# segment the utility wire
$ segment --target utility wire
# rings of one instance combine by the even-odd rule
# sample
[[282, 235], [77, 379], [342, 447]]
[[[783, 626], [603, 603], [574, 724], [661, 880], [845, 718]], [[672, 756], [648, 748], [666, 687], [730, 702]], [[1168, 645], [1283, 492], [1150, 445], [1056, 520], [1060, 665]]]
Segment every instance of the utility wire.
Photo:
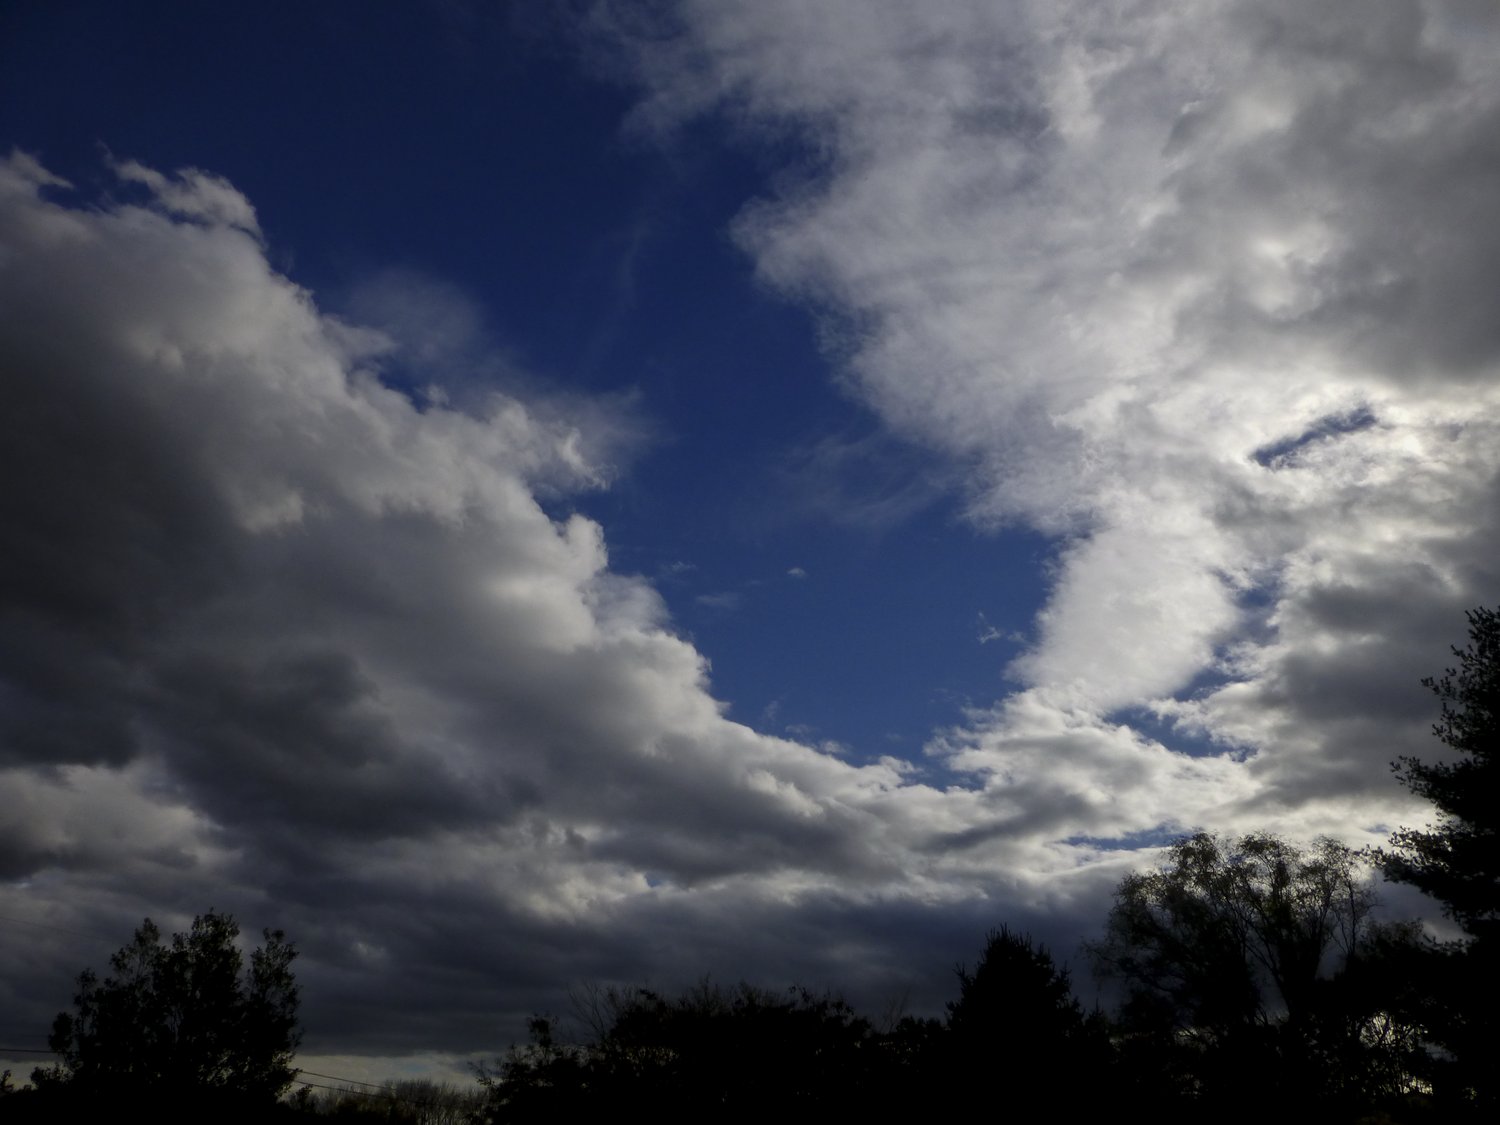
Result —
[[358, 1080], [349, 1079], [338, 1076], [324, 1074], [307, 1070], [298, 1069], [298, 1074], [306, 1074], [335, 1081], [349, 1083], [357, 1085], [369, 1086], [378, 1089], [382, 1089], [389, 1083], [374, 1083]]

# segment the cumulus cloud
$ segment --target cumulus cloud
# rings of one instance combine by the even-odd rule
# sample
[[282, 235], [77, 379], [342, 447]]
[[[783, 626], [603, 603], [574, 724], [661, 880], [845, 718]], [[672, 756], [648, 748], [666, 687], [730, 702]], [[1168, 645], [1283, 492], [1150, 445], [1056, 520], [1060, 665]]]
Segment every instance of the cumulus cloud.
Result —
[[[838, 323], [845, 379], [896, 434], [940, 452], [965, 472], [969, 515], [981, 529], [1022, 524], [1060, 537], [1052, 588], [1032, 645], [1009, 669], [1022, 688], [930, 747], [989, 787], [1047, 807], [1054, 784], [1103, 833], [1167, 825], [1259, 823], [1357, 833], [1397, 812], [1386, 764], [1398, 752], [1431, 753], [1430, 702], [1417, 685], [1462, 634], [1462, 608], [1495, 599], [1500, 345], [1491, 299], [1500, 275], [1500, 96], [1491, 78], [1500, 53], [1495, 13], [1479, 4], [1386, 0], [1373, 3], [1049, 4], [676, 4], [670, 24], [643, 36], [605, 10], [595, 21], [619, 37], [645, 91], [636, 123], [669, 139], [679, 122], [710, 113], [736, 124], [749, 145], [769, 129], [804, 142], [805, 166], [740, 214], [735, 231], [765, 283]], [[1129, 729], [1143, 715], [1175, 727], [1177, 754]]]
[[[557, 501], [615, 478], [640, 434], [595, 401], [547, 394], [517, 377], [472, 306], [431, 278], [377, 277], [343, 323], [269, 266], [252, 204], [216, 176], [120, 163], [121, 201], [80, 200], [23, 153], [0, 165], [0, 526], [0, 757], [5, 915], [113, 940], [147, 910], [169, 928], [210, 903], [290, 930], [305, 947], [312, 1043], [369, 1050], [493, 1048], [504, 1016], [555, 1005], [558, 981], [657, 980], [704, 968], [894, 992], [912, 983], [941, 998], [947, 964], [999, 918], [1063, 944], [1093, 921], [1136, 846], [1197, 825], [1379, 839], [1383, 826], [1421, 816], [1388, 779], [1391, 756], [1433, 751], [1419, 678], [1441, 666], [1467, 606], [1494, 600], [1500, 467], [1500, 339], [1490, 305], [1500, 273], [1500, 95], [1492, 81], [1500, 37], [1486, 6], [1395, 0], [1338, 3], [884, 4], [679, 4], [645, 35], [638, 5], [595, 10], [643, 92], [635, 123], [662, 136], [695, 115], [722, 114], [753, 144], [768, 130], [797, 138], [804, 155], [734, 226], [764, 281], [832, 323], [844, 380], [884, 423], [877, 441], [936, 454], [931, 481], [878, 492], [901, 510], [960, 479], [976, 527], [1028, 526], [1058, 537], [1051, 597], [1012, 672], [1018, 689], [931, 740], [948, 788], [905, 761], [856, 761], [730, 722], [712, 694], [705, 657], [676, 632], [650, 583], [611, 571], [603, 529]], [[28, 946], [0, 1004], [21, 1030], [46, 1025], [61, 980], [100, 945]], [[836, 467], [851, 459], [836, 440], [817, 455]]]
[[[169, 929], [210, 905], [289, 930], [304, 947], [313, 1048], [488, 1050], [576, 979], [636, 981], [713, 968], [776, 977], [902, 986], [909, 965], [894, 934], [849, 965], [842, 929], [878, 903], [964, 902], [990, 879], [925, 844], [993, 815], [983, 803], [924, 785], [895, 760], [856, 765], [828, 749], [767, 736], [728, 720], [709, 689], [706, 660], [671, 628], [661, 599], [645, 580], [612, 572], [601, 527], [580, 515], [550, 515], [537, 499], [598, 487], [610, 477], [590, 454], [617, 446], [602, 409], [469, 386], [451, 400], [410, 392], [412, 364], [441, 385], [453, 354], [461, 383], [476, 350], [403, 353], [401, 325], [341, 323], [269, 266], [247, 202], [219, 179], [120, 166], [147, 199], [101, 203], [74, 198], [34, 160], [19, 154], [0, 164], [0, 365], [7, 402], [0, 451], [0, 514], [8, 547], [0, 556], [0, 771], [6, 787], [0, 913], [71, 937], [27, 952], [28, 974], [6, 984], [12, 1041], [27, 1041], [60, 1004], [58, 986], [148, 912]], [[785, 919], [743, 961], [749, 917]]]
[[254, 209], [246, 198], [223, 179], [194, 168], [184, 169], [169, 177], [132, 159], [112, 165], [120, 181], [139, 184], [148, 189], [153, 203], [170, 215], [234, 227], [258, 237], [260, 230]]

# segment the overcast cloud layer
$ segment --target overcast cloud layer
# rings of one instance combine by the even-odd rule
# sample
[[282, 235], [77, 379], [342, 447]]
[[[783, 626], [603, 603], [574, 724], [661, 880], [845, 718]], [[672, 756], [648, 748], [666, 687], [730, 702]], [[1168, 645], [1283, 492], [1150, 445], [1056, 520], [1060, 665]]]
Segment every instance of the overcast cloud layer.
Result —
[[[787, 3], [687, 4], [644, 27], [630, 5], [593, 11], [585, 32], [643, 91], [632, 129], [671, 146], [682, 123], [710, 114], [758, 145], [769, 129], [805, 141], [806, 161], [739, 218], [734, 234], [767, 283], [834, 326], [836, 374], [903, 439], [921, 442], [962, 470], [975, 527], [1028, 526], [1059, 537], [1050, 597], [1010, 694], [928, 745], [963, 784], [942, 787], [917, 763], [843, 758], [729, 721], [714, 699], [705, 657], [677, 633], [648, 581], [611, 569], [603, 528], [567, 511], [567, 498], [626, 474], [640, 433], [595, 402], [472, 392], [473, 355], [434, 345], [418, 325], [340, 323], [270, 264], [251, 200], [209, 172], [119, 164], [115, 197], [84, 199], [22, 152], [0, 165], [0, 527], [0, 913], [81, 935], [17, 950], [0, 1001], [28, 1040], [57, 1007], [56, 980], [97, 956], [96, 936], [148, 911], [170, 929], [210, 903], [289, 930], [304, 950], [314, 1049], [485, 1051], [576, 980], [671, 981], [706, 970], [940, 1001], [951, 956], [1003, 919], [1061, 937], [1096, 924], [1128, 854], [1113, 844], [1198, 827], [1337, 833], [1358, 844], [1423, 815], [1389, 779], [1394, 755], [1431, 752], [1431, 703], [1414, 684], [1440, 667], [1468, 606], [1495, 602], [1500, 458], [1500, 34], [1488, 3], [803, 4]], [[380, 282], [389, 307], [422, 305], [425, 323], [464, 324], [463, 298], [396, 277]], [[409, 397], [381, 380], [387, 366], [422, 362], [435, 390]]]

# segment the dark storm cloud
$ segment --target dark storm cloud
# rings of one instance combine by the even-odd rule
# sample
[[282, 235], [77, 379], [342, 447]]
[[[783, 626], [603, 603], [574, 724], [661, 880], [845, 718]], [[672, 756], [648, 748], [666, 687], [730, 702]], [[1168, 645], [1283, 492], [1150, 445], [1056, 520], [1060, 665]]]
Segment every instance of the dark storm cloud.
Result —
[[[705, 659], [669, 628], [660, 598], [645, 581], [610, 572], [601, 528], [581, 516], [551, 517], [537, 501], [606, 482], [617, 450], [638, 437], [589, 402], [541, 393], [534, 401], [474, 384], [476, 363], [502, 385], [522, 383], [484, 356], [482, 331], [408, 345], [392, 319], [380, 330], [334, 321], [268, 264], [249, 203], [218, 178], [119, 166], [142, 195], [100, 206], [79, 202], [26, 155], [0, 164], [0, 367], [11, 407], [3, 419], [3, 698], [5, 914], [77, 935], [123, 931], [146, 912], [170, 930], [211, 904], [289, 930], [304, 946], [313, 1045], [389, 1050], [483, 1045], [482, 1028], [508, 1027], [563, 982], [595, 974], [629, 981], [681, 962], [658, 935], [680, 917], [684, 941], [739, 954], [713, 936], [769, 909], [791, 917], [836, 885], [848, 902], [960, 897], [976, 873], [910, 857], [935, 824], [989, 815], [984, 806], [907, 782], [898, 763], [862, 766], [728, 721], [708, 690]], [[33, 959], [40, 984], [20, 988], [13, 1009], [43, 1028], [71, 970], [103, 958], [72, 939]], [[740, 972], [836, 964], [839, 958], [769, 935]], [[404, 389], [416, 371], [439, 385], [450, 361], [471, 378], [452, 402]], [[430, 321], [470, 324], [474, 311], [448, 290], [424, 288]]]

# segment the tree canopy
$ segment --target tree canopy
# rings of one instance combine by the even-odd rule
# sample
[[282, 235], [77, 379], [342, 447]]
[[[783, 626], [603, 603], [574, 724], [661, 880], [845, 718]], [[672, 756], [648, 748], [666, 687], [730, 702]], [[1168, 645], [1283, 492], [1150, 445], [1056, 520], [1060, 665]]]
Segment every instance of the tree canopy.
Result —
[[1500, 1097], [1495, 1078], [1495, 1059], [1500, 1049], [1500, 1019], [1496, 1018], [1494, 998], [1500, 993], [1500, 613], [1481, 607], [1469, 612], [1469, 644], [1451, 649], [1458, 662], [1441, 677], [1422, 681], [1442, 702], [1433, 734], [1458, 757], [1432, 762], [1405, 755], [1392, 764], [1399, 779], [1416, 794], [1433, 802], [1439, 819], [1422, 829], [1401, 828], [1391, 837], [1391, 849], [1379, 855], [1388, 879], [1412, 884], [1442, 904], [1444, 912], [1460, 926], [1469, 940], [1428, 946], [1424, 957], [1414, 958], [1409, 975], [1423, 984], [1412, 1000], [1413, 1010], [1452, 1059], [1445, 1076], [1454, 1097], [1486, 1106], [1492, 1113]]
[[1176, 1025], [1197, 1035], [1225, 1039], [1245, 1028], [1263, 1026], [1307, 1009], [1318, 980], [1342, 967], [1356, 951], [1365, 932], [1374, 897], [1357, 870], [1357, 858], [1341, 843], [1325, 838], [1306, 851], [1266, 832], [1247, 835], [1232, 843], [1204, 832], [1175, 843], [1161, 870], [1127, 875], [1117, 890], [1104, 941], [1091, 948], [1103, 973], [1123, 978], [1138, 1003], [1155, 1006]]
[[1440, 677], [1422, 681], [1441, 700], [1441, 715], [1434, 727], [1436, 737], [1461, 757], [1451, 761], [1426, 762], [1408, 755], [1392, 763], [1398, 777], [1415, 793], [1433, 802], [1439, 813], [1439, 822], [1424, 829], [1402, 828], [1392, 836], [1392, 850], [1382, 857], [1387, 878], [1414, 885], [1442, 903], [1446, 913], [1474, 938], [1500, 939], [1500, 613], [1481, 607], [1468, 613], [1470, 644], [1452, 650], [1459, 663]]
[[1104, 939], [1090, 947], [1100, 975], [1122, 980], [1126, 995], [1119, 1019], [1128, 1045], [1145, 1063], [1131, 1068], [1183, 1096], [1200, 1096], [1229, 1113], [1295, 1096], [1302, 1103], [1368, 1104], [1399, 1099], [1416, 1087], [1414, 1061], [1421, 1057], [1419, 1029], [1397, 1019], [1382, 1000], [1371, 965], [1411, 946], [1408, 928], [1376, 925], [1370, 920], [1375, 900], [1356, 854], [1339, 842], [1325, 838], [1304, 849], [1269, 833], [1255, 833], [1230, 841], [1201, 832], [1170, 847], [1165, 865], [1153, 872], [1129, 874], [1119, 885]]
[[898, 1087], [894, 1080], [902, 1064], [899, 1053], [887, 1051], [882, 1037], [842, 999], [795, 988], [780, 994], [742, 984], [726, 990], [706, 981], [673, 999], [647, 989], [605, 990], [591, 994], [587, 1018], [593, 1038], [583, 1045], [556, 1042], [554, 1021], [540, 1016], [532, 1021], [531, 1045], [511, 1048], [497, 1074], [481, 1073], [491, 1094], [491, 1119], [527, 1121], [562, 1113], [630, 1109], [672, 1119], [725, 1112], [771, 1114], [789, 1108], [873, 1106]]
[[289, 1064], [300, 1039], [297, 1016], [298, 992], [290, 966], [296, 952], [281, 931], [264, 931], [264, 944], [250, 953], [248, 971], [236, 942], [240, 930], [229, 915], [212, 912], [196, 917], [189, 933], [177, 933], [166, 946], [156, 925], [146, 918], [131, 942], [110, 958], [111, 974], [102, 980], [90, 969], [79, 975], [73, 1011], [57, 1015], [48, 1044], [61, 1061], [32, 1075], [38, 1086], [98, 1095], [161, 1092], [176, 1097], [205, 1093], [231, 1094], [242, 1102], [271, 1100], [286, 1089], [297, 1072]]
[[1098, 1082], [1078, 1083], [1079, 1072], [1098, 1073], [1108, 1064], [1109, 1048], [1102, 1016], [1086, 1014], [1073, 993], [1068, 968], [1058, 966], [1045, 946], [1004, 926], [989, 932], [976, 968], [958, 967], [959, 997], [948, 1004], [947, 1036], [937, 1052], [941, 1065], [928, 1068], [942, 1076], [942, 1086], [963, 1101], [983, 1096], [982, 1085], [999, 1080], [1010, 1086], [1012, 1105], [1083, 1115], [1097, 1104], [1100, 1092]]

